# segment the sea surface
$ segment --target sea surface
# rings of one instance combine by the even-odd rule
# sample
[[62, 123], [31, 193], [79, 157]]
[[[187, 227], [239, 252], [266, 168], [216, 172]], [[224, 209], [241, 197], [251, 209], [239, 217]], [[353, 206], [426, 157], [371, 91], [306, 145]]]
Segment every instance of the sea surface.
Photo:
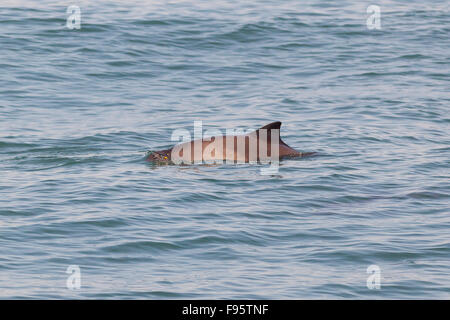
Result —
[[[0, 0], [0, 299], [422, 299], [450, 299], [450, 14], [448, 1], [275, 1], [159, 1], [62, 1]], [[282, 121], [282, 140], [297, 150], [318, 152], [317, 156], [281, 161], [278, 174], [261, 175], [262, 165], [156, 165], [145, 161], [146, 152], [173, 146], [172, 133], [179, 128], [193, 133], [195, 121], [202, 121], [203, 130], [255, 129], [274, 121]], [[369, 5], [378, 5], [381, 10], [379, 30], [370, 21]], [[80, 30], [75, 16], [69, 4], [80, 7]]]

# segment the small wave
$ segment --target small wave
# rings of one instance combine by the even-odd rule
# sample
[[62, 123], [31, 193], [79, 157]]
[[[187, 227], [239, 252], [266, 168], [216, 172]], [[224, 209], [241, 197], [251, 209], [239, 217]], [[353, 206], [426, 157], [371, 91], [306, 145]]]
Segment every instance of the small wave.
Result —
[[450, 194], [446, 193], [424, 191], [423, 191], [421, 192], [412, 192], [405, 195], [406, 198], [421, 199], [443, 199], [450, 198]]
[[113, 245], [105, 246], [101, 247], [102, 251], [114, 253], [126, 253], [149, 252], [173, 250], [182, 249], [179, 246], [170, 242], [156, 241], [143, 240], [141, 241], [128, 241], [124, 243]]

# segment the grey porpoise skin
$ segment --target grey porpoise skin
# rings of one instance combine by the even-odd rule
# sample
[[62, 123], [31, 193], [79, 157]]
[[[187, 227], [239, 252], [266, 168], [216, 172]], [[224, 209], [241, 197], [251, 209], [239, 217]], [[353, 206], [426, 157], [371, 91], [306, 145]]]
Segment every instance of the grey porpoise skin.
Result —
[[[178, 147], [179, 150], [184, 145], [185, 148], [191, 148], [191, 157], [190, 162], [194, 162], [194, 148], [195, 142], [201, 144], [202, 148], [202, 160], [230, 160], [235, 162], [239, 159], [242, 159], [244, 163], [249, 163], [252, 159], [250, 152], [250, 136], [256, 137], [255, 150], [255, 160], [259, 162], [261, 160], [259, 154], [260, 138], [263, 137], [266, 139], [267, 156], [271, 156], [271, 136], [278, 136], [279, 155], [279, 159], [297, 157], [302, 157], [314, 155], [316, 152], [300, 152], [292, 148], [282, 141], [280, 133], [281, 122], [277, 121], [264, 126], [250, 134], [239, 136], [221, 136], [223, 143], [223, 153], [215, 155], [215, 150], [212, 154], [212, 158], [206, 159], [204, 158], [203, 154], [206, 148], [216, 141], [217, 137], [213, 137], [206, 139], [192, 141], [177, 145], [169, 149], [149, 152], [145, 160], [152, 162], [168, 163], [172, 161], [174, 148]], [[238, 139], [241, 141], [245, 141], [245, 154], [238, 155]], [[230, 141], [230, 139], [234, 139], [231, 145], [233, 149], [227, 150], [227, 140]], [[261, 134], [262, 130], [266, 131], [268, 135]], [[179, 152], [180, 156], [183, 156], [183, 150]], [[271, 130], [277, 130], [276, 134]]]

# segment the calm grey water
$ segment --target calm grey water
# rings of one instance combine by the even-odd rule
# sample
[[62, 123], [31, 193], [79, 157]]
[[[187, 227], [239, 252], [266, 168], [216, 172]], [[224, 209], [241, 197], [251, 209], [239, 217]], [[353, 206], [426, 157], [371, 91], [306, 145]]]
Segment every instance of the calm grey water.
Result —
[[[81, 8], [81, 30], [66, 28], [68, 2], [1, 0], [0, 13], [0, 298], [130, 298], [134, 299], [225, 298], [251, 299], [382, 298], [450, 298], [450, 93], [450, 15], [447, 1], [332, 1], [72, 1]], [[278, 176], [260, 175], [261, 165], [185, 166], [156, 166], [144, 161], [145, 152], [172, 146], [171, 133], [178, 128], [193, 131], [194, 121], [203, 120], [203, 129], [257, 128], [275, 120], [283, 121], [282, 138], [297, 150], [320, 152], [317, 157], [282, 161]], [[370, 3], [381, 6], [381, 29], [368, 30], [366, 8]], [[81, 289], [68, 290], [66, 269], [73, 264], [81, 269]], [[366, 284], [370, 264], [380, 267], [381, 288], [370, 290]]]

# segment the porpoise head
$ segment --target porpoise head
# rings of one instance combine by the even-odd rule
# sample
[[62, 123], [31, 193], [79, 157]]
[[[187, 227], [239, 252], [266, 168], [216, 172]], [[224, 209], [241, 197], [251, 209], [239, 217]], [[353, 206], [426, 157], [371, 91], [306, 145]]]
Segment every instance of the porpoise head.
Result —
[[166, 162], [168, 163], [171, 159], [171, 149], [167, 149], [167, 150], [154, 151], [150, 151], [147, 156], [146, 160], [152, 162]]

